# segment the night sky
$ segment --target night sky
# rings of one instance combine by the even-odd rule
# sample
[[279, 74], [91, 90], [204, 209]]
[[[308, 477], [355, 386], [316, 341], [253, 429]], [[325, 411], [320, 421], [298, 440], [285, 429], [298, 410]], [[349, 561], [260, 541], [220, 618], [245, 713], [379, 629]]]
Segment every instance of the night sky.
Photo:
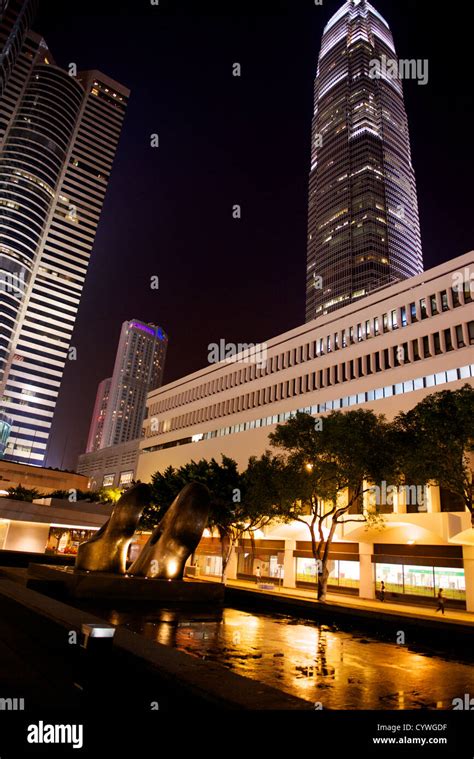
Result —
[[[77, 63], [79, 69], [98, 69], [131, 88], [132, 94], [87, 277], [72, 343], [78, 350], [78, 361], [68, 363], [56, 412], [47, 464], [74, 469], [78, 454], [84, 450], [98, 381], [111, 374], [122, 321], [133, 317], [160, 324], [170, 336], [165, 383], [205, 366], [209, 343], [222, 339], [234, 343], [261, 342], [304, 322], [307, 202], [314, 78], [322, 31], [327, 20], [342, 4], [341, 0], [324, 0], [322, 7], [309, 0], [222, 0], [218, 2], [162, 0], [153, 8], [148, 0], [83, 0], [73, 3], [44, 1], [35, 29], [44, 35], [59, 66]], [[420, 210], [425, 269], [474, 249], [472, 44], [468, 2], [452, 3], [449, 16], [430, 0], [373, 0], [392, 28], [399, 57], [429, 59], [429, 85], [404, 82]], [[232, 219], [232, 205], [242, 205], [242, 220]], [[159, 133], [160, 148], [150, 147], [150, 134]], [[241, 78], [231, 76], [235, 61], [242, 65]], [[152, 275], [160, 277], [159, 291], [149, 288]]]

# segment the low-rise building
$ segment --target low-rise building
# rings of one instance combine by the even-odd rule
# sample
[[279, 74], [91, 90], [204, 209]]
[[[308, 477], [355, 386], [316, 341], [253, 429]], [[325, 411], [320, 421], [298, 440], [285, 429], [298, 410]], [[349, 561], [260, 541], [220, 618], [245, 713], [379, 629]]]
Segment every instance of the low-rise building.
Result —
[[[474, 251], [412, 278], [371, 293], [363, 299], [269, 340], [254, 351], [246, 350], [149, 393], [136, 477], [147, 483], [155, 472], [203, 458], [231, 457], [244, 469], [251, 455], [260, 456], [269, 447], [268, 434], [298, 410], [320, 417], [334, 410], [370, 409], [391, 419], [399, 412], [409, 410], [428, 395], [441, 390], [456, 390], [474, 382]], [[450, 494], [433, 487], [422, 514], [399, 501], [385, 517], [386, 527], [380, 534], [351, 523], [337, 533], [331, 572], [332, 584], [372, 599], [382, 579], [395, 595], [423, 596], [440, 586], [474, 612], [474, 531], [470, 527], [470, 516]], [[274, 578], [276, 572], [288, 588], [307, 580], [314, 582], [315, 565], [306, 545], [310, 535], [303, 524], [274, 526], [259, 537], [258, 554], [241, 546], [230, 562], [228, 577], [255, 573], [255, 555], [265, 568], [266, 574]], [[215, 547], [206, 555], [204, 541], [199, 548], [205, 573], [219, 574], [219, 562]]]
[[120, 487], [130, 485], [136, 478], [140, 439], [130, 441], [80, 455], [77, 466], [78, 472], [89, 480], [91, 490], [96, 490], [102, 487]]

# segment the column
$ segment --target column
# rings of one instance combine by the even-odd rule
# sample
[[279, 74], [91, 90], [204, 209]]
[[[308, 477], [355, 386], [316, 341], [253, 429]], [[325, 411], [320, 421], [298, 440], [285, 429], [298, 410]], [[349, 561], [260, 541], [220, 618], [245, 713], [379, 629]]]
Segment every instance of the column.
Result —
[[374, 566], [372, 562], [373, 550], [373, 543], [359, 543], [360, 569], [360, 577], [359, 598], [374, 599], [375, 595]]
[[294, 556], [294, 552], [296, 548], [296, 540], [286, 540], [285, 543], [284, 562], [283, 579], [283, 587], [292, 588], [296, 588], [296, 560]]
[[428, 505], [427, 509], [429, 513], [441, 513], [440, 488], [437, 486], [427, 485], [428, 497]]
[[401, 514], [407, 514], [406, 493], [406, 489], [403, 485], [398, 488], [397, 493], [394, 494], [394, 513]]
[[463, 558], [466, 587], [466, 609], [470, 612], [474, 612], [474, 546], [463, 546]]
[[228, 563], [226, 569], [225, 575], [225, 579], [229, 580], [233, 580], [237, 579], [237, 561], [238, 557], [235, 547], [232, 547]]

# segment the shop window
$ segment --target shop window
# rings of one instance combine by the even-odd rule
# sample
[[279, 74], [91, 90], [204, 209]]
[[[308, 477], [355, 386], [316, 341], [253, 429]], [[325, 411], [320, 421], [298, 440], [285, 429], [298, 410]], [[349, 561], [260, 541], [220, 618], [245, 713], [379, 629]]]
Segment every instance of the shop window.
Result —
[[406, 565], [403, 567], [404, 575], [404, 590], [405, 594], [433, 597], [435, 589], [434, 580], [434, 572], [433, 567], [414, 566]]
[[380, 590], [382, 580], [385, 585], [385, 590], [390, 593], [403, 594], [403, 566], [396, 564], [386, 564], [376, 563], [376, 586], [377, 590]]
[[435, 581], [435, 591], [442, 587], [445, 598], [449, 598], [459, 600], [465, 600], [466, 594], [465, 577], [464, 570], [460, 568], [450, 568], [434, 567]]

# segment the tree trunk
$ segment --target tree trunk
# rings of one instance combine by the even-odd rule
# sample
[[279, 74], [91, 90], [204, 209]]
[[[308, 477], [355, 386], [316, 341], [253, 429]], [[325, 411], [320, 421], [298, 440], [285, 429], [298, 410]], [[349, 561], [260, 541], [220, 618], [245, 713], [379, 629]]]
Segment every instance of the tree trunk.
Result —
[[337, 525], [337, 516], [336, 519], [333, 518], [328, 536], [326, 541], [322, 559], [321, 573], [318, 577], [318, 600], [323, 603], [326, 601], [327, 593], [327, 589], [329, 574], [328, 564], [330, 547], [331, 547], [334, 535]]

